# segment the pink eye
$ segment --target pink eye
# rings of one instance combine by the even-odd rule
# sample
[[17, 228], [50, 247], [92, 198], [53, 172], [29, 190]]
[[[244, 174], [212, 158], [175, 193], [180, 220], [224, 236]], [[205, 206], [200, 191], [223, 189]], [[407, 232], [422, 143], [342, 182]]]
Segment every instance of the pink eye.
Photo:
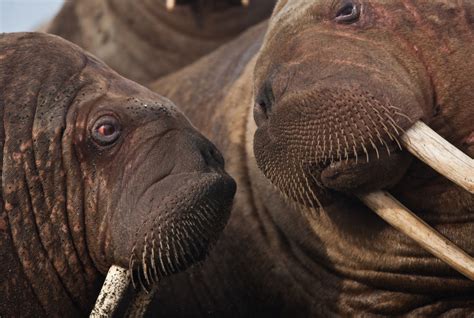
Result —
[[91, 133], [93, 138], [95, 142], [102, 146], [106, 146], [111, 144], [115, 142], [119, 137], [121, 132], [120, 129], [120, 125], [117, 119], [112, 116], [107, 115], [97, 119], [92, 129]]
[[105, 137], [108, 136], [113, 135], [115, 132], [116, 131], [114, 126], [109, 124], [102, 124], [98, 129], [98, 133], [103, 136]]

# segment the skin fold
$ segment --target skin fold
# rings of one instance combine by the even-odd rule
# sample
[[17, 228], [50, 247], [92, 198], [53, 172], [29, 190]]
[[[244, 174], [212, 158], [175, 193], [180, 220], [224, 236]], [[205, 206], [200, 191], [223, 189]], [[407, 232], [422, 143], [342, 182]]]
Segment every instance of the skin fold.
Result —
[[197, 62], [154, 83], [152, 89], [176, 101], [191, 120], [223, 153], [229, 173], [237, 180], [238, 190], [229, 223], [209, 257], [200, 268], [164, 280], [150, 313], [162, 317], [281, 317], [338, 316], [468, 316], [474, 314], [474, 283], [449, 267], [383, 221], [355, 198], [354, 194], [380, 189], [388, 190], [426, 222], [470, 254], [474, 256], [474, 197], [402, 150], [397, 143], [400, 134], [420, 119], [466, 154], [473, 158], [474, 81], [472, 77], [474, 44], [473, 20], [474, 8], [470, 1], [326, 1], [292, 0], [278, 2], [268, 25], [264, 22]]
[[210, 142], [202, 136], [169, 100], [117, 74], [101, 62], [78, 47], [58, 37], [39, 33], [0, 34], [0, 141], [3, 146], [0, 227], [0, 317], [67, 317], [88, 316], [110, 265], [116, 265], [129, 269], [138, 288], [148, 288], [166, 276], [183, 270], [206, 257], [209, 245], [213, 243], [226, 224], [235, 190], [235, 182], [225, 173], [223, 157]]
[[167, 11], [164, 0], [142, 0], [138, 1], [110, 0], [75, 0], [66, 1], [61, 11], [42, 31], [58, 35], [82, 47], [98, 57], [122, 75], [135, 81], [146, 84], [162, 76], [177, 70], [215, 49], [222, 44], [230, 40], [249, 27], [269, 17], [276, 1], [272, 0], [251, 1], [248, 7], [242, 6], [239, 0], [189, 0], [177, 1], [177, 5], [172, 12]]

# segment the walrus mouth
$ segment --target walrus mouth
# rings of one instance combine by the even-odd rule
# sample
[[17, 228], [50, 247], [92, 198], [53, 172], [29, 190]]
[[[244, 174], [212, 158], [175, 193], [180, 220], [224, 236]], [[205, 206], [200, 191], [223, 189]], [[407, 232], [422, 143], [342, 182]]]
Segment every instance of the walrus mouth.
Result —
[[349, 156], [343, 159], [335, 160], [333, 162], [323, 165], [319, 170], [322, 185], [326, 188], [342, 192], [363, 191], [369, 191], [382, 188], [388, 188], [398, 183], [405, 173], [412, 159], [407, 152], [402, 150], [398, 145], [394, 144], [386, 147], [386, 152], [373, 151], [367, 152], [365, 156]]
[[[148, 290], [165, 276], [180, 272], [203, 260], [225, 226], [229, 217], [233, 197], [235, 193], [235, 183], [230, 177], [216, 173], [191, 173], [191, 174], [172, 176], [166, 178], [160, 182], [160, 187], [170, 189], [169, 194], [165, 196], [158, 206], [152, 207], [153, 211], [137, 232], [137, 236], [131, 252], [129, 263], [129, 269], [134, 287], [140, 286], [143, 290]], [[181, 186], [175, 186], [178, 181]]]
[[249, 5], [250, 0], [228, 0], [224, 1], [212, 0], [166, 0], [166, 8], [171, 11], [177, 6], [193, 6], [197, 8], [210, 7], [213, 9], [218, 10], [226, 9], [230, 7], [241, 6], [245, 6], [245, 7]]

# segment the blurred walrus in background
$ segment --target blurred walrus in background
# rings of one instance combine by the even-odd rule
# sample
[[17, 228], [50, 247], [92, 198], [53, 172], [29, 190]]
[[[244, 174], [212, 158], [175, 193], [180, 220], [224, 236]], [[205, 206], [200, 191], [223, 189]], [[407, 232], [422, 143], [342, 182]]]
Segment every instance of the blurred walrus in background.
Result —
[[238, 0], [176, 0], [174, 10], [168, 10], [164, 0], [74, 0], [66, 1], [61, 11], [43, 30], [60, 36], [79, 45], [97, 56], [122, 75], [141, 83], [147, 83], [187, 65], [238, 35], [249, 27], [269, 17], [276, 0], [255, 0], [250, 2]]
[[39, 33], [0, 34], [0, 143], [4, 152], [0, 157], [2, 182], [0, 200], [0, 317], [66, 317], [87, 316], [99, 292], [103, 276], [112, 264], [130, 269], [137, 283], [147, 287], [167, 275], [181, 271], [204, 258], [208, 249], [225, 226], [235, 190], [235, 183], [224, 171], [224, 161], [216, 148], [198, 132], [170, 101], [120, 76], [102, 63], [76, 46], [56, 36]]
[[399, 147], [400, 134], [420, 119], [470, 157], [474, 157], [474, 5], [473, 1], [411, 0], [398, 1], [318, 0], [278, 1], [265, 38], [266, 25], [262, 24], [192, 65], [155, 83], [156, 91], [175, 100], [190, 120], [223, 151], [229, 173], [237, 179], [238, 190], [230, 221], [218, 243], [200, 270], [171, 277], [164, 281], [152, 310], [162, 317], [188, 316], [241, 317], [283, 317], [409, 315], [414, 316], [468, 316], [474, 314], [474, 282], [470, 281], [383, 221], [353, 196], [363, 191], [388, 189], [420, 217], [470, 254], [474, 255], [474, 196], [435, 172]]

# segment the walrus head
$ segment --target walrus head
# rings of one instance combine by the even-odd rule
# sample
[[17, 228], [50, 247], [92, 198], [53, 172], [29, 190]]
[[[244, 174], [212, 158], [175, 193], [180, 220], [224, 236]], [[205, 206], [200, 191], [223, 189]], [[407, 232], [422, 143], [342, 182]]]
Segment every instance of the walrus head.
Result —
[[129, 267], [132, 273], [137, 272], [140, 283], [146, 285], [169, 274], [178, 272], [203, 259], [210, 244], [214, 242], [226, 224], [235, 190], [235, 182], [224, 172], [224, 161], [219, 151], [195, 129], [170, 101], [132, 82], [118, 76], [109, 70], [102, 72], [103, 65], [90, 58], [89, 67], [82, 71], [85, 77], [89, 68], [96, 74], [104, 73], [86, 96], [93, 96], [77, 104], [72, 111], [70, 137], [82, 169], [89, 211], [86, 215], [86, 231], [98, 240], [90, 247], [93, 258], [100, 269], [105, 270], [112, 264]]
[[[89, 101], [78, 107], [73, 138], [76, 151], [81, 163], [91, 210], [85, 218], [90, 235], [98, 238], [99, 244], [93, 246], [92, 251], [97, 263], [107, 267], [111, 263], [129, 267], [131, 271], [140, 270], [145, 280], [149, 283], [169, 274], [178, 272], [203, 259], [210, 244], [214, 242], [226, 223], [235, 189], [234, 181], [224, 172], [224, 161], [218, 150], [192, 127], [185, 117], [177, 110], [171, 102], [123, 79], [112, 80], [108, 75], [107, 83], [103, 83], [106, 93], [96, 97], [96, 101]], [[124, 95], [124, 84], [127, 90]]]
[[400, 45], [400, 41], [389, 41], [396, 36], [373, 12], [370, 4], [355, 0], [335, 1], [280, 1], [276, 7], [268, 33], [256, 66], [255, 77], [255, 100], [254, 115], [258, 128], [255, 135], [254, 149], [258, 165], [264, 173], [280, 190], [293, 199], [309, 206], [325, 203], [333, 190], [353, 193], [389, 187], [397, 183], [404, 174], [410, 162], [410, 156], [400, 147], [399, 136], [419, 119], [429, 120], [435, 110], [429, 76], [412, 47]]
[[[5, 130], [5, 150], [3, 170], [4, 201], [11, 211], [10, 220], [14, 240], [20, 250], [19, 255], [30, 278], [39, 281], [35, 286], [43, 290], [47, 281], [52, 295], [63, 295], [63, 287], [86, 309], [94, 297], [96, 272], [106, 273], [110, 266], [130, 267], [144, 286], [164, 276], [184, 269], [203, 258], [226, 224], [235, 190], [235, 183], [224, 170], [224, 161], [218, 150], [202, 136], [169, 100], [139, 85], [120, 76], [94, 57], [59, 37], [44, 34], [26, 33], [0, 36], [1, 80], [2, 85], [1, 104], [4, 108]], [[49, 298], [44, 298], [45, 308], [53, 303]], [[38, 226], [38, 231], [31, 230], [25, 224]], [[59, 276], [63, 283], [55, 285]]]

